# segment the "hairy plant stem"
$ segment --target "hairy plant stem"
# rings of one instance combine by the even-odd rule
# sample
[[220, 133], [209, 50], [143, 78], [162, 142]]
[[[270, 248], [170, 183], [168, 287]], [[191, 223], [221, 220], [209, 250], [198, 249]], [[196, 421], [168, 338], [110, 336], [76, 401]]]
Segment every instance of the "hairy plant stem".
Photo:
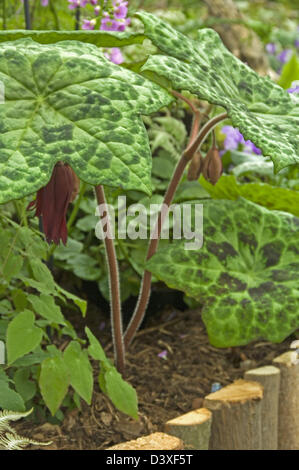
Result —
[[[195, 114], [195, 116], [190, 136], [189, 143], [186, 149], [183, 153], [177, 165], [164, 198], [163, 207], [167, 206], [168, 208], [171, 204], [177, 188], [188, 163], [192, 158], [197, 149], [201, 146], [207, 136], [214, 128], [218, 123], [227, 118], [227, 114], [224, 113], [213, 118], [205, 124], [198, 135], [194, 136], [194, 128], [199, 125]], [[131, 319], [124, 336], [124, 342], [126, 351], [133, 339], [144, 317], [150, 296], [152, 275], [149, 271], [145, 270], [143, 277], [139, 296], [136, 308]], [[156, 253], [158, 246], [162, 228], [167, 212], [162, 210], [159, 214], [155, 229], [153, 238], [150, 241], [146, 261], [148, 260]]]
[[[104, 189], [102, 185], [95, 186], [95, 191], [98, 204], [104, 208], [104, 212], [101, 217], [102, 227], [106, 229], [106, 236], [104, 237], [104, 241], [108, 267], [110, 292], [111, 316], [111, 322], [114, 351], [114, 355], [118, 372], [124, 375], [125, 357], [125, 351], [123, 339], [120, 288], [118, 266], [114, 243], [112, 237], [112, 231], [109, 216], [108, 207], [106, 201]], [[103, 218], [106, 217], [106, 226], [105, 228]]]
[[25, 20], [26, 30], [30, 30], [31, 28], [31, 20], [30, 13], [29, 0], [24, 0], [24, 10]]

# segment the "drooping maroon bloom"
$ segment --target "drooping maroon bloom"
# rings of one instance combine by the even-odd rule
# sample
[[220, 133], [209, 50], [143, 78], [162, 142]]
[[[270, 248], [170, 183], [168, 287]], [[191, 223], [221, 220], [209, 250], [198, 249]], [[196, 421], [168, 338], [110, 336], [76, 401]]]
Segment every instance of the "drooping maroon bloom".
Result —
[[42, 217], [43, 229], [48, 243], [53, 242], [58, 245], [61, 239], [65, 245], [67, 240], [67, 236], [66, 215], [69, 203], [73, 201], [77, 194], [79, 189], [79, 180], [70, 166], [59, 161], [54, 168], [49, 183], [38, 191], [36, 199], [29, 204], [27, 209], [36, 208], [35, 216]]

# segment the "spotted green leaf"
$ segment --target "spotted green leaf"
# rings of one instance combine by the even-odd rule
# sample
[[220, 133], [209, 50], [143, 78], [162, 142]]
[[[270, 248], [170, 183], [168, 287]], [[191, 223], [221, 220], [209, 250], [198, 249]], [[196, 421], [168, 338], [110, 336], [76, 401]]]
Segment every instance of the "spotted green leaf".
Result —
[[0, 105], [0, 203], [25, 196], [46, 185], [50, 178], [54, 164], [61, 160], [71, 165], [80, 179], [93, 185], [102, 184], [129, 189], [137, 189], [150, 194], [151, 155], [146, 131], [140, 114], [149, 114], [168, 104], [172, 99], [166, 91], [143, 77], [110, 62], [95, 45], [73, 41], [63, 41], [55, 44], [41, 45], [28, 38], [2, 43], [0, 50], [0, 81], [4, 83], [5, 103]]
[[219, 35], [212, 29], [200, 29], [195, 40], [191, 39], [176, 30], [164, 21], [149, 13], [141, 12], [136, 15], [142, 20], [145, 26], [145, 35], [161, 50], [162, 54], [151, 56], [141, 70], [161, 76], [171, 82], [172, 86], [176, 89], [188, 90], [202, 99], [225, 108], [234, 126], [239, 128], [245, 139], [249, 139], [262, 149], [264, 156], [270, 156], [274, 163], [276, 172], [290, 165], [299, 163], [299, 144], [298, 137], [299, 115], [299, 100], [289, 94], [279, 86], [266, 77], [262, 77], [238, 59], [227, 50], [220, 39]]
[[280, 342], [299, 327], [299, 291], [298, 287], [299, 265], [299, 219], [287, 213], [269, 210], [244, 199], [240, 199], [236, 201], [216, 200], [205, 201], [203, 205], [203, 247], [196, 250], [186, 250], [186, 239], [177, 240], [159, 249], [157, 254], [150, 259], [147, 266], [149, 270], [171, 287], [182, 290], [188, 295], [203, 303], [202, 315], [211, 343], [218, 347], [243, 345], [258, 339], [265, 339], [274, 342]]

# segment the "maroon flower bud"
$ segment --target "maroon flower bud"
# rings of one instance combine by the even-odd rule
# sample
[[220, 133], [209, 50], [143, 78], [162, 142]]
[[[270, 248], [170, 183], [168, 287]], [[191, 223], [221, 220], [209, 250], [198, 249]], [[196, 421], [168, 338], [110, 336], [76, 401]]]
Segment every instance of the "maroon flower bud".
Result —
[[187, 178], [189, 181], [193, 181], [198, 179], [200, 175], [202, 167], [203, 161], [203, 157], [202, 157], [200, 152], [196, 152], [193, 157], [189, 166], [188, 172], [187, 174]]
[[59, 161], [54, 167], [51, 178], [48, 184], [37, 192], [36, 200], [29, 204], [27, 209], [36, 208], [35, 215], [42, 218], [44, 232], [48, 243], [53, 242], [58, 245], [61, 239], [65, 245], [67, 240], [67, 236], [66, 215], [69, 203], [75, 199], [79, 189], [79, 180], [70, 166]]
[[223, 170], [222, 161], [218, 150], [217, 147], [213, 146], [208, 152], [203, 162], [202, 167], [202, 172], [205, 179], [214, 185], [216, 184], [221, 175]]

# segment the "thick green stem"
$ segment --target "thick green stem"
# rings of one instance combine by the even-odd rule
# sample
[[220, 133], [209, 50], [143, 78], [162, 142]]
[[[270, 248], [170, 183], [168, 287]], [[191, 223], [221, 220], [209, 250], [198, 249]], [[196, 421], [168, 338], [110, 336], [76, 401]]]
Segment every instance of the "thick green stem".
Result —
[[[111, 308], [111, 323], [114, 348], [114, 352], [117, 370], [123, 375], [124, 374], [125, 360], [125, 350], [123, 340], [123, 330], [122, 323], [121, 304], [120, 289], [118, 265], [112, 234], [112, 228], [109, 219], [109, 214], [105, 196], [103, 185], [97, 185], [95, 189], [98, 204], [101, 206], [102, 210], [101, 220], [103, 229], [105, 228], [106, 232], [104, 237], [104, 241], [107, 259], [109, 275], [110, 296]], [[105, 220], [105, 227], [104, 224], [104, 218]]]
[[[218, 123], [227, 118], [227, 114], [225, 113], [213, 118], [202, 128], [197, 137], [192, 138], [178, 163], [164, 198], [163, 207], [167, 206], [169, 208], [171, 204], [177, 188], [188, 163], [198, 148], [204, 141], [207, 136]], [[144, 317], [150, 296], [152, 275], [149, 271], [145, 270], [142, 281], [140, 293], [136, 307], [130, 322], [124, 336], [124, 340], [126, 351], [133, 339]], [[154, 237], [150, 241], [146, 260], [148, 260], [156, 253], [158, 246], [162, 228], [167, 213], [164, 211], [159, 213], [158, 218], [154, 232]], [[193, 129], [190, 135], [194, 134]]]

